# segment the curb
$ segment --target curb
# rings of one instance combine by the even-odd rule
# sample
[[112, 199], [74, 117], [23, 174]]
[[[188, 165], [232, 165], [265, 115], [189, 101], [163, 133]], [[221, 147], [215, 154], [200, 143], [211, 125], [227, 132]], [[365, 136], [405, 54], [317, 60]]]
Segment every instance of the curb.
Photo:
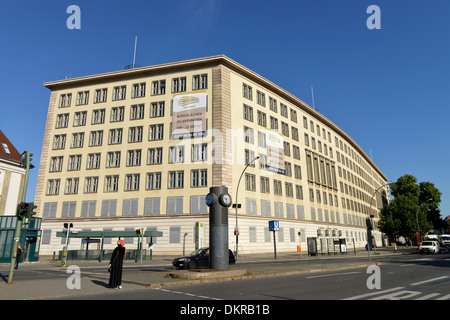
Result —
[[[213, 278], [211, 272], [207, 272], [203, 273], [204, 277], [199, 276], [195, 279], [174, 278], [181, 280], [175, 282], [149, 283], [140, 281], [123, 279], [121, 283], [124, 283], [142, 286], [148, 288], [157, 288], [187, 285], [191, 285], [204, 283], [208, 283], [229, 281], [264, 278], [295, 275], [303, 274], [345, 270], [366, 267], [373, 265], [381, 266], [382, 262], [377, 262], [375, 263], [366, 263], [350, 265], [338, 267], [327, 267], [314, 269], [287, 271], [272, 272], [259, 274], [252, 274], [249, 270], [243, 269], [239, 269], [240, 276], [239, 274], [230, 276], [218, 277]], [[109, 281], [109, 277], [107, 277], [96, 275], [89, 275], [90, 278]], [[172, 278], [171, 273], [167, 273], [165, 277], [168, 278]], [[202, 272], [198, 273], [202, 275]]]

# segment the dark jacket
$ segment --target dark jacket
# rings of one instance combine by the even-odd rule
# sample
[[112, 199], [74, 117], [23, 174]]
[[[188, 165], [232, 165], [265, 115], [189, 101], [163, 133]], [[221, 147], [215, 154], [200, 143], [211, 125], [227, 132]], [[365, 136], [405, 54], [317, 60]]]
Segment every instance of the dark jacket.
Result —
[[114, 287], [121, 285], [122, 276], [123, 262], [124, 257], [125, 253], [125, 247], [119, 246], [114, 249], [114, 250], [112, 254], [110, 262], [111, 266], [111, 269], [109, 281], [109, 286]]

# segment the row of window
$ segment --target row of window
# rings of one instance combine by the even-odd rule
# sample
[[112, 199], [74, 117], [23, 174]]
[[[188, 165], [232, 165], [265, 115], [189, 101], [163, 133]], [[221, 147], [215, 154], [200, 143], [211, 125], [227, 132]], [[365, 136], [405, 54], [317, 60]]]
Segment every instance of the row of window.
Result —
[[[207, 160], [207, 144], [193, 144], [191, 147], [191, 151], [190, 156], [191, 162], [201, 162]], [[186, 158], [185, 147], [183, 146], [174, 146], [169, 148], [169, 153], [168, 158], [170, 163], [184, 163]], [[147, 165], [159, 164], [163, 164], [163, 147], [147, 148]], [[140, 166], [142, 161], [142, 149], [126, 150], [126, 166]], [[122, 151], [112, 151], [106, 153], [106, 168], [119, 168], [121, 164]], [[99, 169], [101, 166], [101, 153], [87, 153], [86, 169]], [[82, 154], [77, 154], [68, 156], [68, 162], [67, 171], [79, 171], [82, 167]], [[60, 172], [63, 170], [64, 156], [55, 156], [50, 158], [49, 172]]]
[[[151, 103], [150, 104], [150, 118], [155, 118], [164, 117], [165, 113], [165, 101], [160, 101]], [[130, 113], [129, 120], [135, 120], [144, 119], [145, 115], [145, 104], [130, 105]], [[111, 107], [110, 122], [120, 122], [124, 121], [125, 115], [125, 106], [119, 106], [117, 107]], [[99, 124], [104, 124], [106, 120], [106, 109], [98, 109], [92, 110], [91, 123], [92, 125]], [[73, 127], [85, 126], [87, 122], [87, 111], [79, 111], [74, 113]], [[56, 115], [56, 120], [55, 129], [68, 128], [70, 115], [69, 113], [65, 113]]]
[[[340, 224], [342, 217], [342, 222], [347, 225], [351, 225], [363, 227], [365, 225], [365, 221], [363, 217], [358, 215], [347, 213], [340, 214], [338, 211], [312, 207], [310, 213], [310, 217], [306, 218], [304, 206], [274, 201], [273, 203], [268, 200], [260, 200], [261, 212], [261, 216], [268, 217], [283, 218], [314, 221], [335, 223]], [[161, 197], [149, 197], [144, 199], [144, 205], [143, 212], [139, 212], [139, 198], [124, 199], [122, 202], [122, 210], [120, 214], [123, 216], [137, 216], [142, 215], [146, 216], [163, 214], [161, 210]], [[102, 217], [115, 217], [119, 215], [117, 200], [112, 198], [111, 200], [102, 200], [99, 215], [96, 200], [82, 201], [79, 217], [83, 218]], [[67, 201], [62, 203], [62, 207], [60, 212], [60, 216], [57, 216], [58, 202], [45, 202], [43, 209], [43, 219], [62, 218], [76, 218], [77, 205], [77, 201]], [[167, 197], [166, 202], [166, 215], [178, 215], [185, 214], [184, 209], [184, 203], [185, 197], [181, 196]], [[205, 195], [189, 196], [190, 203], [189, 214], [208, 214], [208, 209], [205, 203]], [[252, 216], [257, 216], [257, 203], [256, 199], [246, 198], [246, 214]]]
[[[335, 147], [349, 155], [350, 159], [343, 155], [338, 154], [338, 161], [353, 171], [362, 178], [359, 184], [370, 193], [374, 193], [370, 186], [373, 185], [374, 178], [380, 185], [385, 182], [374, 172], [367, 162], [362, 159], [362, 157], [344, 142], [335, 135]], [[333, 158], [333, 152], [332, 148], [327, 146], [325, 142], [331, 143], [332, 139], [331, 132], [327, 130], [305, 116], [303, 116], [303, 128], [326, 140], [321, 141], [308, 133], [304, 133], [304, 137], [305, 145], [319, 151], [320, 153], [324, 152], [327, 157], [329, 152], [330, 158]], [[288, 115], [288, 108], [285, 103], [280, 102], [280, 113], [284, 118], [289, 119], [289, 114], [292, 122], [297, 123], [297, 112], [293, 108], [289, 108], [290, 111]], [[253, 88], [249, 85], [243, 82], [243, 97], [249, 100], [253, 101]], [[265, 111], [257, 110], [257, 123], [262, 126], [267, 127], [267, 117]], [[256, 89], [256, 103], [262, 107], [266, 107], [266, 102], [265, 93]], [[244, 103], [244, 119], [253, 122], [253, 107]], [[276, 99], [269, 96], [269, 109], [278, 114], [278, 103]], [[279, 130], [277, 117], [270, 116], [270, 128], [277, 131]], [[289, 125], [281, 120], [281, 131], [285, 136], [289, 137]], [[299, 141], [298, 130], [295, 126], [291, 126], [291, 135], [294, 140]]]
[[[207, 74], [200, 74], [192, 76], [192, 90], [208, 89], [208, 79]], [[176, 77], [171, 80], [171, 93], [185, 92], [187, 89], [187, 77]], [[146, 82], [131, 84], [131, 98], [146, 97]], [[157, 80], [151, 82], [151, 95], [162, 95], [166, 93], [166, 80]], [[112, 91], [112, 101], [126, 100], [127, 88], [125, 84], [120, 86], [115, 86]], [[94, 90], [94, 94], [93, 103], [100, 103], [107, 102], [108, 96], [108, 88], [100, 88]], [[89, 90], [76, 92], [76, 105], [85, 105], [89, 104], [90, 92]], [[72, 103], [72, 93], [60, 94], [59, 105], [58, 103], [59, 108], [70, 107]]]
[[[127, 142], [129, 143], [142, 142], [144, 135], [144, 127], [141, 126], [128, 127], [128, 135]], [[148, 137], [148, 141], [156, 141], [164, 139], [164, 124], [154, 124], [149, 126]], [[124, 128], [116, 128], [114, 129], [110, 129], [108, 133], [108, 145], [122, 144], [124, 132]], [[103, 145], [104, 135], [104, 130], [95, 130], [89, 132], [88, 146], [99, 146]], [[85, 132], [72, 133], [72, 138], [70, 142], [70, 148], [84, 148]], [[58, 134], [54, 136], [52, 146], [53, 150], [65, 149], [67, 140], [67, 134]]]
[[[169, 171], [167, 174], [167, 189], [173, 189], [184, 188], [185, 182], [185, 173], [183, 169], [178, 171]], [[207, 169], [195, 169], [190, 171], [190, 187], [194, 188], [199, 187], [207, 187], [208, 181]], [[162, 189], [162, 172], [149, 172], [145, 174], [145, 190], [158, 190]], [[140, 188], [141, 178], [141, 174], [137, 173], [125, 175], [124, 191], [138, 191]], [[103, 192], [119, 192], [119, 175], [105, 175]], [[99, 190], [99, 176], [88, 176], [84, 178], [84, 184], [83, 193], [97, 193]], [[73, 178], [66, 178], [65, 181], [64, 194], [78, 194], [80, 186], [80, 177], [75, 177]], [[49, 179], [47, 183], [47, 195], [59, 195], [61, 186], [61, 179]]]

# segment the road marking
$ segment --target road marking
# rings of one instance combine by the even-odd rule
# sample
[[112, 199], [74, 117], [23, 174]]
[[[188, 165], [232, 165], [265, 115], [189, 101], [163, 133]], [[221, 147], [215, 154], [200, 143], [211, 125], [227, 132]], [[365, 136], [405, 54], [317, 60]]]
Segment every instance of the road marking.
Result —
[[363, 273], [361, 272], [348, 272], [346, 273], [340, 273], [332, 274], [322, 275], [306, 277], [308, 279], [318, 278], [325, 277], [340, 275], [344, 275], [355, 274]]
[[387, 289], [389, 290], [378, 291], [371, 293], [364, 294], [347, 298], [343, 299], [344, 300], [354, 300], [362, 298], [364, 298], [368, 297], [382, 294], [390, 292], [400, 290], [405, 288], [403, 287], [395, 287], [397, 288]]
[[427, 295], [426, 295], [422, 297], [415, 299], [416, 300], [427, 300], [433, 297], [441, 295], [441, 293], [432, 293]]
[[173, 293], [178, 294], [185, 295], [193, 297], [195, 297], [203, 299], [219, 300], [223, 300], [224, 299], [210, 297], [201, 295], [197, 295], [195, 294], [178, 291], [165, 289], [161, 288], [155, 288], [155, 290], [163, 291], [169, 293]]
[[411, 285], [413, 286], [418, 285], [425, 283], [432, 282], [443, 279], [448, 278], [448, 276], [444, 276], [436, 278], [423, 281], [410, 284]]

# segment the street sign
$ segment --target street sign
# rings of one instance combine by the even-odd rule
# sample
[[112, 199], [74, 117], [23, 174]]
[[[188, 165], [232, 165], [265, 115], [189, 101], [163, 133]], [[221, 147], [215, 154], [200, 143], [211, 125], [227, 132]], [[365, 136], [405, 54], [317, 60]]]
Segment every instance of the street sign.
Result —
[[279, 221], [269, 221], [269, 231], [279, 231]]

